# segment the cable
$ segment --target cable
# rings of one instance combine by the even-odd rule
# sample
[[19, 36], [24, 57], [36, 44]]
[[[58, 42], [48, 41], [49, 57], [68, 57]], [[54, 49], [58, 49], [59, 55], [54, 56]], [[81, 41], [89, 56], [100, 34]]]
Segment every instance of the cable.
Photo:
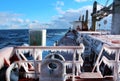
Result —
[[107, 0], [105, 6], [106, 7], [108, 3], [110, 0]]

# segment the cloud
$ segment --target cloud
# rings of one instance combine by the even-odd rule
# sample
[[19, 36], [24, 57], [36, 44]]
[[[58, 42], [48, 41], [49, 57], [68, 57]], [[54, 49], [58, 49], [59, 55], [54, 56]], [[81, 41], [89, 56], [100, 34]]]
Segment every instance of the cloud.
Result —
[[56, 7], [59, 7], [64, 6], [64, 2], [62, 1], [57, 1], [56, 3]]
[[64, 6], [64, 2], [62, 1], [57, 1], [55, 5], [55, 9], [59, 12], [57, 13], [64, 14], [64, 10], [63, 12], [62, 7]]
[[[53, 16], [53, 19], [51, 23], [50, 27], [55, 29], [56, 28], [63, 29], [61, 28], [65, 28], [69, 29], [68, 28], [73, 26], [69, 23], [71, 22], [76, 21], [78, 20], [80, 16], [85, 15], [87, 9], [89, 12], [88, 16], [89, 18], [89, 22], [88, 20], [89, 24], [88, 22], [89, 28], [91, 25], [91, 15], [93, 6], [91, 5], [87, 5], [89, 6], [85, 6], [77, 9], [69, 9], [65, 11], [61, 10], [65, 13], [59, 13], [59, 15], [55, 16]], [[102, 21], [98, 23], [101, 23], [101, 28], [105, 27], [104, 26], [103, 22], [105, 21], [103, 20], [105, 20], [109, 19], [107, 20], [110, 21], [110, 22], [107, 23], [109, 24], [106, 24], [106, 28], [108, 26], [110, 28], [111, 18], [111, 16], [109, 16], [103, 19], [102, 20]], [[102, 8], [103, 7], [99, 5], [97, 6], [98, 10]]]
[[[47, 23], [39, 23], [41, 22], [37, 20], [23, 19], [20, 17], [24, 15], [22, 14], [11, 13], [5, 12], [0, 12], [0, 29], [22, 29], [35, 28], [39, 28], [46, 29], [50, 28], [57, 29], [61, 29], [65, 28], [67, 29], [72, 26], [70, 23], [71, 22], [78, 20], [80, 16], [85, 15], [86, 10], [89, 10], [89, 26], [91, 26], [90, 22], [91, 20], [91, 16], [90, 18], [92, 10], [93, 7], [90, 5], [76, 9], [71, 9], [73, 8], [63, 11], [65, 10], [62, 10], [63, 5], [64, 7], [64, 2], [60, 1], [57, 1], [56, 4], [56, 9], [58, 12], [59, 13], [55, 16], [53, 16], [51, 22]], [[111, 20], [111, 16], [109, 16], [105, 18], [107, 21], [107, 18], [110, 22], [107, 23], [110, 24], [111, 24]], [[98, 5], [98, 9], [102, 8], [100, 7], [102, 6]], [[105, 22], [104, 21], [104, 19], [100, 22], [101, 23]], [[101, 27], [104, 27], [103, 24], [101, 24]], [[105, 27], [109, 26], [110, 27], [109, 25], [105, 25]]]
[[60, 8], [62, 7], [56, 7], [56, 11], [57, 9], [58, 13], [62, 14], [66, 13]]
[[[19, 17], [23, 14], [19, 14], [7, 12], [0, 12], [0, 29], [19, 29], [17, 28], [22, 29], [23, 27], [21, 25], [25, 24], [23, 19], [22, 19]], [[27, 27], [26, 26], [26, 28], [27, 28]]]
[[64, 7], [64, 2], [60, 1], [57, 1], [56, 4], [56, 10], [58, 11], [58, 15], [56, 16], [51, 17], [53, 18], [50, 26], [52, 26], [52, 28], [59, 28], [59, 29], [64, 28], [68, 28], [72, 25], [69, 23], [79, 19], [79, 16], [85, 14], [86, 10], [89, 10], [91, 13], [92, 9], [92, 6], [88, 6], [77, 9], [71, 9], [65, 10], [67, 11], [62, 10], [63, 5]]
[[35, 20], [27, 26], [31, 29], [48, 29], [49, 25], [50, 24], [42, 23], [38, 22], [40, 21]]
[[23, 29], [36, 28], [41, 28], [42, 27], [43, 29], [43, 25], [41, 25], [41, 23], [37, 20], [32, 20], [34, 21], [27, 19], [22, 19], [21, 16], [22, 14], [11, 13], [7, 12], [0, 12], [0, 29]]
[[29, 23], [31, 21], [29, 19], [25, 19], [24, 21], [25, 23]]
[[62, 11], [65, 13], [61, 13], [57, 16], [53, 16], [53, 19], [51, 25], [52, 23], [51, 27], [52, 25], [52, 28], [59, 28], [60, 29], [65, 28], [69, 29], [67, 28], [71, 27], [70, 21], [71, 22], [75, 21], [79, 19], [80, 15], [85, 15], [86, 10], [89, 10], [89, 17], [91, 12], [92, 12], [92, 6], [87, 6], [77, 9], [69, 9], [65, 11]]
[[88, 0], [74, 0], [77, 2], [83, 2]]
[[81, 2], [92, 1], [90, 0], [75, 0], [75, 2], [79, 2], [80, 3]]
[[33, 23], [36, 24], [34, 23], [39, 23], [39, 21], [38, 20], [35, 20], [31, 22]]
[[20, 18], [12, 18], [8, 21], [12, 21], [10, 22], [13, 23], [19, 24], [24, 23], [24, 20]]

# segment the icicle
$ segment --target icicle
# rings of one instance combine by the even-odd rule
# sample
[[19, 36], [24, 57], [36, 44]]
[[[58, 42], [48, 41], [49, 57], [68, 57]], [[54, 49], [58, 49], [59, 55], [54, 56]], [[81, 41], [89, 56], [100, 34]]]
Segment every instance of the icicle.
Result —
[[114, 63], [111, 62], [111, 60], [109, 60], [105, 57], [102, 58], [102, 59], [106, 66], [107, 65], [110, 69], [110, 67], [114, 67]]
[[108, 47], [104, 47], [104, 49], [109, 55], [113, 53], [115, 53], [116, 50], [107, 48]]
[[40, 49], [36, 49], [35, 52], [36, 56], [36, 60], [42, 60], [42, 52], [44, 52]]

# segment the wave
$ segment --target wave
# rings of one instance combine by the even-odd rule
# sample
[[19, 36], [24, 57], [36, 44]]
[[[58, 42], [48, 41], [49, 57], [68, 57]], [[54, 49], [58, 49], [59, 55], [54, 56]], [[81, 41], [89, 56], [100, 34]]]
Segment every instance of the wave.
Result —
[[[29, 30], [0, 30], [0, 48], [2, 48], [8, 46], [19, 46], [25, 44], [23, 43], [29, 44]], [[48, 46], [52, 46], [56, 40], [58, 40], [65, 34], [66, 30], [67, 29], [48, 29], [47, 31], [47, 35], [46, 42], [47, 40], [46, 45]]]

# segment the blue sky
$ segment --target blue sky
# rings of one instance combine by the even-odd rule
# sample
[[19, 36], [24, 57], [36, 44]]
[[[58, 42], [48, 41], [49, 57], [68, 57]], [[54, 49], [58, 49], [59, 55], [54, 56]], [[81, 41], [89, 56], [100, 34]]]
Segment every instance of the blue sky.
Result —
[[[95, 0], [0, 0], [0, 29], [24, 29], [40, 27], [45, 28], [69, 28], [70, 24], [68, 23], [78, 19], [80, 15], [80, 14], [84, 14], [86, 9], [88, 9], [90, 13], [92, 9], [92, 5]], [[101, 5], [105, 5], [107, 0], [97, 0]], [[108, 4], [112, 2], [112, 0], [109, 0], [109, 2]]]

